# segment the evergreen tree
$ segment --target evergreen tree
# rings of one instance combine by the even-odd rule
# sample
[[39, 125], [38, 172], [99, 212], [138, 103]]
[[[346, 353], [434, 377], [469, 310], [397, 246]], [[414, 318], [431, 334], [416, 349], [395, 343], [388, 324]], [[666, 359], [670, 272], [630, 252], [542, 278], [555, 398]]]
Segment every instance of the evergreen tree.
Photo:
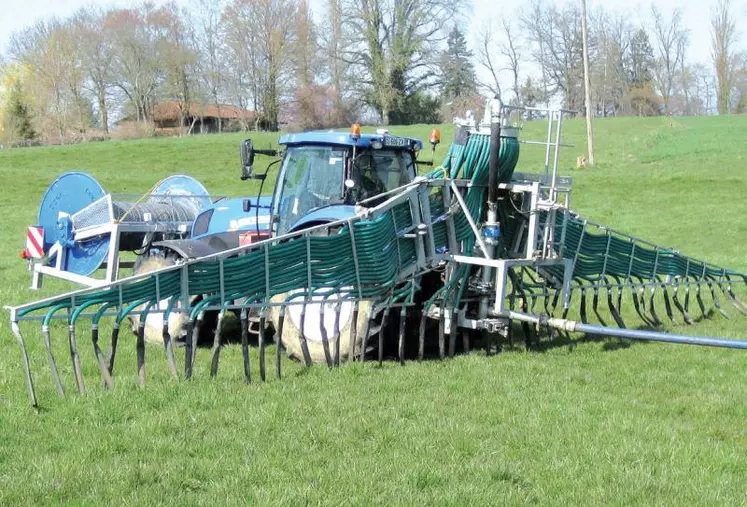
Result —
[[6, 130], [15, 138], [19, 140], [31, 140], [36, 139], [37, 135], [33, 127], [31, 119], [31, 114], [27, 105], [24, 101], [20, 83], [17, 79], [13, 84], [9, 91], [6, 114], [5, 116]]
[[534, 107], [546, 101], [546, 99], [542, 87], [534, 82], [531, 77], [528, 76], [520, 89], [521, 95], [523, 98], [523, 105], [530, 107]]
[[[535, 107], [547, 101], [546, 95], [542, 87], [539, 83], [535, 84], [531, 77], [528, 76], [523, 84], [520, 88], [520, 91], [523, 101], [520, 105], [531, 107]], [[532, 111], [527, 111], [527, 118], [530, 120], [535, 119], [537, 113]]]
[[644, 29], [639, 29], [631, 40], [629, 54], [627, 61], [627, 72], [629, 85], [628, 98], [632, 112], [640, 116], [649, 116], [661, 114], [661, 108], [660, 99], [656, 93], [651, 69], [654, 62], [654, 54], [648, 35]]
[[455, 25], [449, 34], [447, 41], [447, 48], [441, 55], [441, 62], [442, 84], [441, 91], [444, 98], [451, 99], [475, 93], [477, 89], [475, 70], [472, 61], [473, 54], [468, 48], [463, 32]]
[[391, 116], [391, 123], [398, 125], [406, 125], [422, 123], [427, 124], [437, 124], [443, 122], [439, 110], [439, 100], [422, 91], [417, 91], [403, 98], [402, 105], [396, 110], [392, 111]]
[[639, 29], [631, 40], [628, 62], [628, 78], [631, 86], [638, 87], [642, 87], [650, 83], [652, 79], [651, 67], [654, 61], [653, 50], [647, 32], [643, 29]]

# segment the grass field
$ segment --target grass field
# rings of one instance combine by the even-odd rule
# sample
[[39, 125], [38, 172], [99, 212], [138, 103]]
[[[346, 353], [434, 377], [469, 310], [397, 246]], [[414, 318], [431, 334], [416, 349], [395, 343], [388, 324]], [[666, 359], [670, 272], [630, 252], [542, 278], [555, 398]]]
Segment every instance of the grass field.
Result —
[[[335, 372], [319, 366], [306, 371], [293, 361], [284, 361], [284, 380], [242, 385], [240, 349], [230, 345], [223, 354], [219, 378], [208, 379], [209, 350], [198, 351], [196, 379], [190, 383], [170, 381], [160, 348], [149, 347], [148, 386], [137, 389], [134, 337], [122, 333], [115, 390], [105, 393], [98, 385], [98, 373], [87, 338], [79, 338], [89, 395], [75, 396], [63, 325], [54, 325], [53, 337], [68, 399], [55, 396], [37, 326], [25, 325], [41, 407], [37, 414], [27, 404], [19, 352], [4, 316], [0, 320], [0, 504], [177, 504], [327, 504], [454, 505], [551, 504], [636, 505], [747, 504], [747, 356], [741, 351], [580, 338], [573, 343], [548, 343], [533, 353], [516, 346], [490, 358], [479, 352], [442, 362], [348, 365]], [[597, 167], [574, 171], [575, 158], [583, 153], [584, 123], [567, 121], [565, 140], [578, 146], [564, 151], [560, 167], [574, 178], [573, 208], [592, 219], [723, 266], [747, 272], [747, 144], [747, 116], [696, 118], [616, 119], [597, 121]], [[146, 192], [158, 179], [178, 171], [198, 177], [213, 194], [252, 195], [257, 189], [239, 181], [238, 134], [181, 139], [163, 139], [0, 151], [0, 304], [16, 304], [65, 290], [65, 284], [48, 280], [41, 294], [27, 289], [31, 277], [18, 257], [27, 225], [33, 223], [43, 190], [61, 173], [75, 168], [92, 173], [109, 192]], [[732, 320], [718, 315], [690, 327], [668, 328], [680, 333], [747, 338], [747, 319], [730, 309]], [[538, 171], [544, 154], [527, 147], [517, 170]], [[391, 130], [427, 138], [429, 125]], [[541, 137], [545, 126], [529, 123], [523, 137]], [[452, 130], [445, 126], [438, 160], [448, 148]], [[269, 145], [277, 136], [261, 135], [259, 145]]]

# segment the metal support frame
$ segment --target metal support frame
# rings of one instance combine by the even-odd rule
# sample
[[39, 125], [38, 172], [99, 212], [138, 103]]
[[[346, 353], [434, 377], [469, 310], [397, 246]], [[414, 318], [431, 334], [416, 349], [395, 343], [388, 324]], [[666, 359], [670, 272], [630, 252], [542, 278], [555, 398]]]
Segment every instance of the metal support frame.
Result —
[[531, 192], [530, 211], [525, 256], [526, 259], [533, 259], [537, 248], [538, 226], [538, 215], [537, 213], [540, 194], [540, 182], [533, 182], [531, 188]]
[[433, 225], [429, 197], [428, 187], [419, 188], [418, 197], [419, 203], [421, 210], [422, 219], [425, 227], [425, 239], [427, 263], [432, 265], [433, 259], [437, 256], [433, 234]]
[[447, 239], [449, 252], [453, 255], [462, 252], [457, 241], [455, 227], [452, 213], [449, 211], [452, 201], [452, 196], [451, 187], [445, 184], [442, 188], [442, 193], [444, 205], [447, 214], [446, 219]]
[[[105, 269], [104, 278], [80, 275], [63, 270], [65, 250], [59, 242], [55, 243], [49, 250], [43, 258], [32, 260], [29, 267], [32, 272], [31, 288], [37, 290], [41, 288], [43, 283], [43, 275], [47, 275], [89, 287], [99, 287], [115, 281], [119, 278], [120, 268], [133, 267], [134, 263], [130, 261], [121, 261], [119, 248], [122, 234], [135, 233], [141, 233], [145, 235], [144, 245], [156, 233], [169, 234], [182, 237], [191, 227], [191, 222], [177, 221], [118, 221], [115, 216], [112, 194], [107, 194], [85, 208], [71, 215], [73, 222], [89, 209], [98, 206], [105, 202], [107, 213], [107, 222], [102, 224], [86, 226], [74, 230], [74, 241], [81, 242], [94, 238], [105, 236], [110, 238], [109, 248], [104, 262], [98, 269]], [[164, 196], [151, 194], [147, 197], [153, 197], [175, 199], [201, 197], [205, 196], [174, 195]]]
[[474, 219], [471, 215], [467, 206], [457, 187], [452, 182], [452, 189], [460, 207], [461, 207], [470, 226], [477, 242], [480, 247], [482, 253], [485, 258], [490, 259], [488, 252], [488, 247], [486, 246], [474, 220]]
[[508, 277], [508, 270], [514, 267], [524, 267], [563, 266], [565, 274], [563, 292], [570, 292], [570, 263], [561, 259], [484, 259], [475, 257], [460, 255], [456, 255], [451, 257], [455, 262], [479, 266], [487, 266], [495, 269], [495, 296], [493, 312], [501, 316], [505, 311], [505, 302]]

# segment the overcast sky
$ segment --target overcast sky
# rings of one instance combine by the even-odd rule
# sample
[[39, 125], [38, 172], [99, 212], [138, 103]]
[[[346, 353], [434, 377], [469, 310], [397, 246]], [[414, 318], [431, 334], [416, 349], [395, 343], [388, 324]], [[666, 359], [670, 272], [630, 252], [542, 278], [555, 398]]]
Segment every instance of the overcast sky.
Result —
[[[12, 33], [33, 23], [38, 19], [50, 16], [64, 17], [85, 5], [117, 6], [122, 7], [139, 3], [125, 0], [0, 0], [0, 48], [4, 51]], [[667, 14], [677, 7], [682, 8], [684, 25], [690, 30], [690, 41], [688, 61], [704, 63], [710, 65], [710, 46], [709, 23], [710, 13], [717, 0], [654, 0], [661, 10]], [[465, 13], [462, 23], [466, 30], [470, 43], [473, 39], [473, 34], [485, 20], [498, 16], [501, 9], [505, 9], [506, 2], [500, 2], [496, 0], [473, 0], [473, 6], [470, 12]], [[627, 13], [633, 22], [649, 23], [650, 2], [635, 0], [588, 0], [588, 9], [601, 5], [611, 10]], [[747, 0], [733, 0], [737, 17], [737, 26], [740, 31], [747, 20]], [[321, 14], [325, 0], [309, 0], [317, 15]], [[741, 48], [747, 47], [747, 35], [743, 34], [738, 43]], [[180, 5], [188, 5], [190, 0], [176, 0]], [[163, 0], [154, 0], [157, 5]]]

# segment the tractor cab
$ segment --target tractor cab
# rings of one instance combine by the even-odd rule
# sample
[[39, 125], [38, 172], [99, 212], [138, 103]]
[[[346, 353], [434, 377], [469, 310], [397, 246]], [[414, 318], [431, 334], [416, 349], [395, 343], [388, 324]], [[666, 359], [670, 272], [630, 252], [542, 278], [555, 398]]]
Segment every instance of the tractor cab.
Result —
[[355, 216], [355, 206], [374, 206], [386, 199], [386, 193], [412, 181], [416, 175], [416, 157], [423, 144], [419, 140], [391, 135], [386, 131], [379, 131], [375, 134], [362, 134], [356, 124], [349, 133], [332, 131], [285, 134], [279, 140], [280, 150], [255, 148], [251, 140], [247, 139], [241, 143], [242, 180], [258, 179], [265, 183], [268, 173], [255, 174], [253, 168], [256, 155], [278, 157], [268, 168], [278, 162], [279, 169], [272, 196], [224, 199], [216, 202], [202, 211], [194, 221], [188, 239], [159, 243], [160, 247], [168, 247], [186, 258], [202, 256], [306, 228]]
[[415, 139], [393, 136], [384, 131], [374, 134], [362, 134], [354, 129], [352, 133], [332, 132], [312, 132], [283, 135], [278, 143], [284, 147], [281, 165], [271, 204], [272, 234], [279, 235], [322, 223], [343, 219], [353, 215], [355, 205], [373, 206], [387, 197], [381, 195], [413, 180], [416, 175], [416, 154], [422, 147], [422, 143]]

